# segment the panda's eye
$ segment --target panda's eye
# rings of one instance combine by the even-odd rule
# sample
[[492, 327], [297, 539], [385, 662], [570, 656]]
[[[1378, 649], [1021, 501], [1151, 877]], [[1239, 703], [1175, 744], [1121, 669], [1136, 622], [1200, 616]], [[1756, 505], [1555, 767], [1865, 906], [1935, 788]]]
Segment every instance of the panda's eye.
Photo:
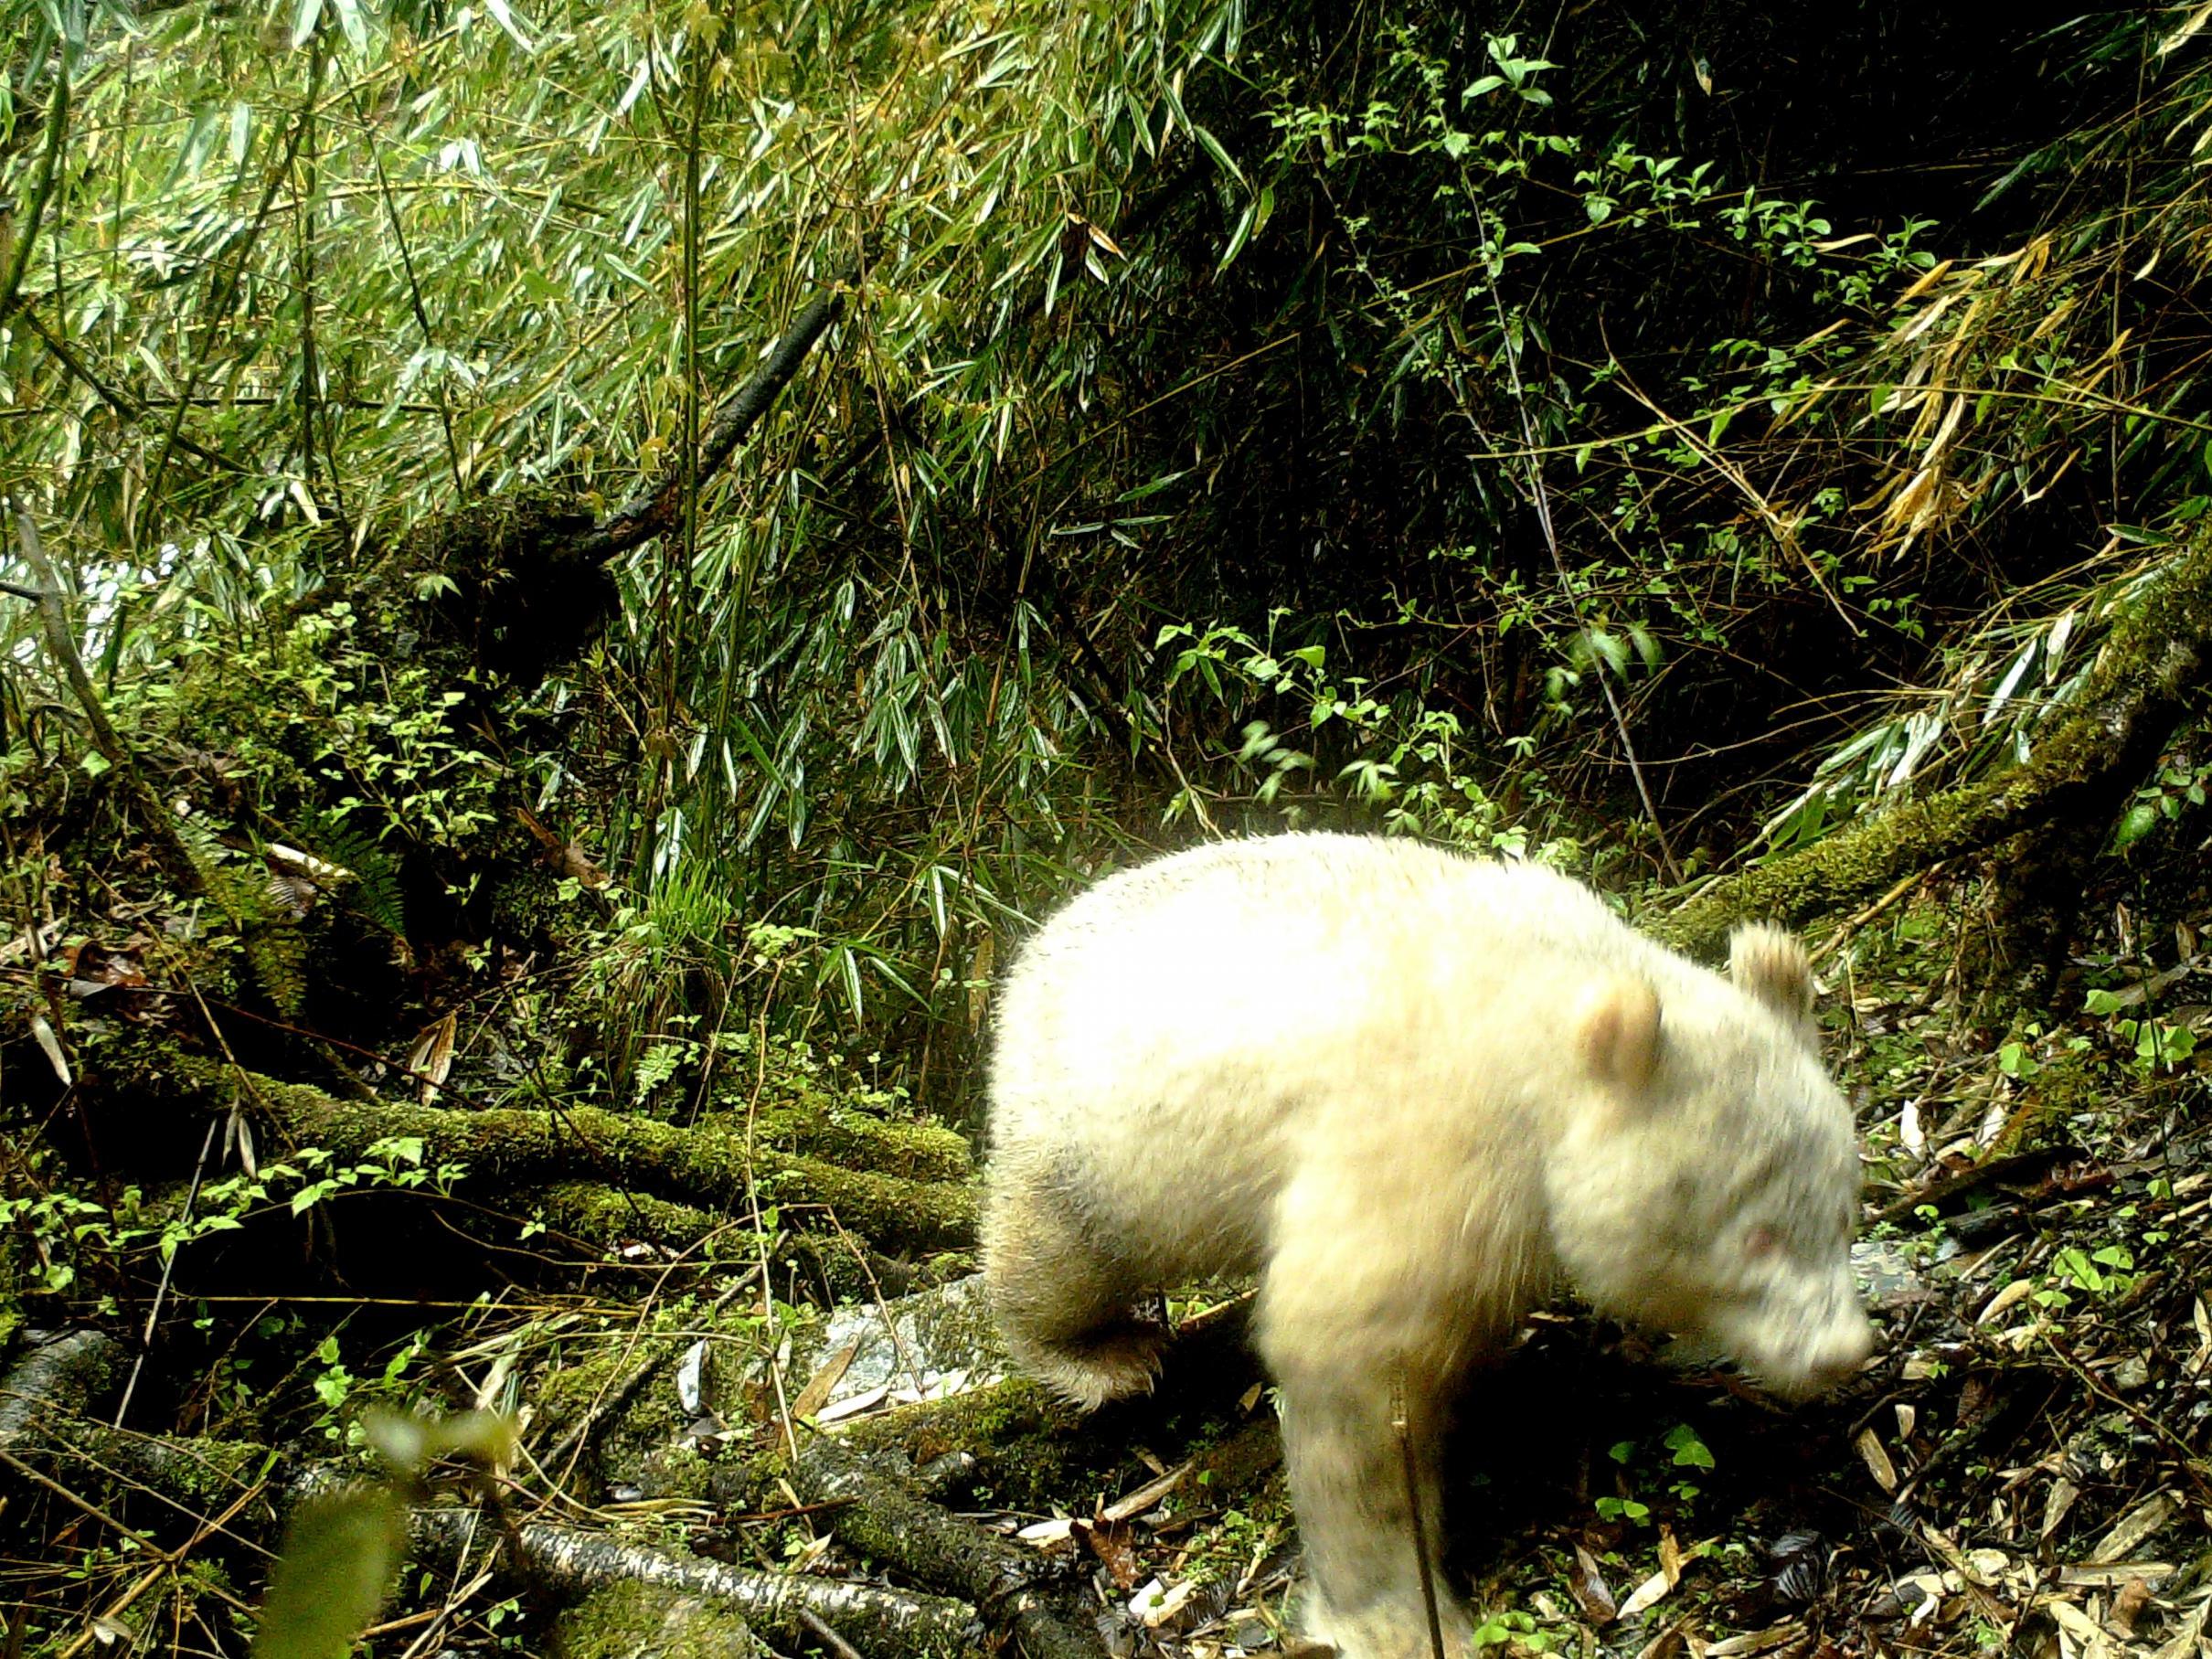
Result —
[[1746, 1258], [1754, 1260], [1763, 1259], [1774, 1253], [1780, 1247], [1781, 1240], [1778, 1231], [1769, 1225], [1760, 1224], [1752, 1228], [1745, 1238], [1743, 1250]]

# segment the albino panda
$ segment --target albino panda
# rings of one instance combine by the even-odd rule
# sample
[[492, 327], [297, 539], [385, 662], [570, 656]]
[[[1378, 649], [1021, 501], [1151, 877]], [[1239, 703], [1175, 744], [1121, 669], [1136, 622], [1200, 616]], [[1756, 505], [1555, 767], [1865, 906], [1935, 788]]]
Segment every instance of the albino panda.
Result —
[[[1860, 1185], [1849, 1109], [1820, 1064], [1808, 961], [1792, 936], [1762, 926], [1740, 929], [1727, 978], [1627, 928], [1590, 890], [1526, 865], [1482, 862], [1409, 842], [1307, 834], [1202, 846], [1101, 881], [1053, 917], [1018, 957], [999, 994], [984, 1221], [985, 1282], [1016, 1360], [1084, 1407], [1151, 1387], [1161, 1333], [1133, 1315], [1147, 1287], [1248, 1272], [1260, 1274], [1256, 1338], [1280, 1384], [1291, 1485], [1313, 1590], [1310, 1632], [1348, 1659], [1424, 1659], [1431, 1653], [1417, 1547], [1431, 1547], [1437, 1514], [1436, 1444], [1456, 1388], [1520, 1319], [1566, 1280], [1601, 1313], [1717, 1340], [1781, 1393], [1805, 1397], [1851, 1374], [1872, 1345], [1847, 1263]], [[1397, 1416], [1410, 1440], [1430, 1544], [1417, 1546]], [[1473, 1626], [1437, 1582], [1454, 1653]]]

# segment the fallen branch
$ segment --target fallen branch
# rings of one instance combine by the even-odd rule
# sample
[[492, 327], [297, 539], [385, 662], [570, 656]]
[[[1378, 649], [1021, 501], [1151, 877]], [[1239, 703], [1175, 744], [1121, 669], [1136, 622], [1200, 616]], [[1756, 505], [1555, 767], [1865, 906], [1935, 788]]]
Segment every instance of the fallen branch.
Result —
[[[768, 1639], [796, 1646], [811, 1639], [802, 1615], [809, 1612], [876, 1659], [976, 1651], [982, 1630], [973, 1610], [959, 1601], [835, 1580], [744, 1569], [580, 1530], [540, 1523], [523, 1523], [506, 1535], [521, 1558], [511, 1564], [548, 1587], [575, 1596], [621, 1583], [643, 1584], [718, 1603], [738, 1613], [748, 1626]], [[418, 1558], [452, 1569], [471, 1547], [503, 1536], [482, 1514], [469, 1508], [416, 1510], [410, 1530]]]

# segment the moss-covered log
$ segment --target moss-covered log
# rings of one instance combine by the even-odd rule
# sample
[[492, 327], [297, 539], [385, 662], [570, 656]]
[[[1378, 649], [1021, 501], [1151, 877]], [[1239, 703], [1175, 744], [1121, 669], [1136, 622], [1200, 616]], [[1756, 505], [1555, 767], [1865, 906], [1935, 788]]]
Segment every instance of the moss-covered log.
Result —
[[[512, 1564], [543, 1587], [578, 1598], [618, 1585], [636, 1585], [705, 1602], [792, 1651], [813, 1639], [803, 1615], [810, 1614], [876, 1659], [901, 1659], [973, 1652], [983, 1631], [973, 1609], [955, 1600], [799, 1575], [753, 1571], [596, 1533], [538, 1523], [523, 1523], [506, 1536], [521, 1558]], [[458, 1561], [466, 1548], [492, 1535], [482, 1515], [470, 1509], [417, 1510], [410, 1531], [415, 1549], [420, 1558], [444, 1563]]]
[[621, 1582], [595, 1590], [556, 1616], [549, 1626], [550, 1648], [557, 1659], [769, 1659], [770, 1652], [739, 1614], [705, 1598], [634, 1582]]
[[1109, 1484], [1133, 1474], [1130, 1449], [1210, 1424], [1237, 1421], [1261, 1372], [1249, 1340], [1248, 1305], [1239, 1303], [1185, 1326], [1166, 1349], [1159, 1391], [1083, 1415], [1030, 1379], [1018, 1377], [941, 1399], [905, 1406], [838, 1426], [837, 1438], [863, 1452], [895, 1454], [920, 1469], [959, 1453], [973, 1461], [968, 1479], [1008, 1505], [1043, 1510], [1085, 1484]]
[[44, 1441], [48, 1420], [69, 1417], [112, 1392], [121, 1384], [128, 1356], [119, 1342], [103, 1332], [83, 1329], [35, 1345], [0, 1380], [0, 1450]]
[[726, 1214], [593, 1181], [557, 1182], [538, 1189], [521, 1188], [502, 1196], [501, 1209], [541, 1222], [550, 1235], [600, 1250], [636, 1242], [707, 1260], [752, 1256], [756, 1250], [750, 1229]]
[[889, 1564], [920, 1581], [973, 1601], [1013, 1632], [1027, 1659], [1099, 1659], [1101, 1643], [1049, 1560], [941, 1507], [911, 1483], [884, 1470], [838, 1440], [817, 1436], [803, 1449], [794, 1473], [794, 1490], [808, 1502], [835, 1505], [825, 1519], [839, 1539], [875, 1560]]
[[1714, 952], [1738, 920], [1755, 918], [1794, 924], [1874, 896], [1903, 877], [1946, 859], [1984, 851], [2028, 831], [2106, 826], [2189, 713], [2212, 656], [2212, 530], [2205, 530], [2173, 558], [2119, 616], [2080, 694], [2040, 734], [2028, 761], [1989, 779], [1904, 803], [1851, 824], [1802, 851], [1720, 878], [1649, 926], [1654, 936], [1695, 954]]
[[[934, 1122], [888, 1120], [842, 1107], [832, 1093], [809, 1087], [752, 1115], [750, 1133], [755, 1142], [854, 1169], [878, 1171], [922, 1182], [965, 1182], [973, 1176], [974, 1165], [967, 1141], [956, 1132]], [[747, 1115], [734, 1111], [705, 1114], [697, 1124], [740, 1143], [748, 1133]]]
[[[754, 1204], [779, 1206], [794, 1224], [819, 1211], [879, 1248], [923, 1252], [960, 1248], [973, 1239], [976, 1204], [964, 1180], [912, 1178], [782, 1150], [756, 1135], [750, 1150], [742, 1123], [728, 1117], [688, 1128], [583, 1106], [558, 1112], [504, 1109], [464, 1111], [408, 1103], [368, 1104], [337, 1099], [316, 1089], [172, 1056], [166, 1067], [142, 1067], [131, 1084], [173, 1104], [244, 1106], [264, 1118], [290, 1144], [317, 1146], [347, 1162], [366, 1160], [378, 1143], [399, 1139], [420, 1141], [425, 1164], [464, 1164], [478, 1195], [589, 1178], [699, 1209], [739, 1213]], [[884, 1124], [875, 1143], [888, 1163], [903, 1144], [917, 1149], [907, 1164], [942, 1169], [956, 1164], [946, 1143], [958, 1138], [932, 1126]]]
[[260, 1481], [281, 1484], [287, 1461], [282, 1452], [259, 1441], [186, 1435], [145, 1434], [119, 1430], [86, 1416], [49, 1412], [39, 1421], [37, 1437], [19, 1449], [27, 1461], [45, 1463], [78, 1484], [135, 1486], [161, 1495], [183, 1514], [197, 1517], [222, 1513]]

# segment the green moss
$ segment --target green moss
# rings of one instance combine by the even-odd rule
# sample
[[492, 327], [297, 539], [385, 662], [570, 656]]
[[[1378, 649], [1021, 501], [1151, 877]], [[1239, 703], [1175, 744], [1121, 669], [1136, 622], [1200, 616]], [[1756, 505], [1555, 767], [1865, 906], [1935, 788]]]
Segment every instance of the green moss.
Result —
[[263, 1474], [276, 1458], [271, 1448], [257, 1442], [187, 1436], [144, 1437], [123, 1433], [86, 1419], [76, 1419], [66, 1428], [67, 1443], [93, 1467], [110, 1470], [161, 1492], [165, 1496], [210, 1513], [224, 1510]]
[[731, 1225], [730, 1217], [682, 1203], [590, 1182], [561, 1182], [544, 1186], [532, 1197], [517, 1194], [508, 1206], [542, 1222], [548, 1230], [602, 1249], [636, 1241], [688, 1255], [702, 1262], [750, 1259], [754, 1250], [750, 1231]]
[[880, 1249], [932, 1251], [966, 1245], [973, 1237], [977, 1199], [968, 1183], [908, 1179], [758, 1147], [749, 1158], [741, 1133], [725, 1125], [678, 1126], [580, 1105], [558, 1114], [509, 1109], [467, 1111], [403, 1103], [340, 1101], [318, 1090], [248, 1073], [236, 1078], [207, 1059], [180, 1059], [168, 1070], [141, 1073], [135, 1080], [156, 1096], [174, 1096], [180, 1088], [204, 1101], [229, 1100], [240, 1090], [298, 1143], [320, 1146], [342, 1159], [359, 1159], [376, 1141], [403, 1136], [421, 1140], [427, 1165], [461, 1162], [473, 1181], [509, 1186], [566, 1181], [585, 1163], [608, 1183], [698, 1208], [739, 1213], [750, 1208], [755, 1177], [763, 1200], [785, 1207], [791, 1225], [834, 1222]]
[[[1094, 1465], [1079, 1415], [1033, 1381], [1016, 1378], [953, 1398], [901, 1408], [859, 1421], [845, 1431], [849, 1441], [861, 1450], [897, 1450], [919, 1467], [950, 1452], [965, 1452], [978, 1460], [973, 1484], [994, 1494], [997, 1501], [1015, 1507], [1043, 1509], [1064, 1494], [1070, 1476]], [[1119, 1461], [1127, 1449], [1116, 1447], [1112, 1461]]]
[[604, 1587], [590, 1593], [554, 1620], [551, 1646], [558, 1659], [752, 1659], [768, 1652], [737, 1613], [700, 1598], [684, 1596], [655, 1586], [630, 1581]]
[[[850, 1167], [891, 1171], [916, 1181], [962, 1181], [972, 1177], [974, 1164], [966, 1140], [956, 1133], [934, 1122], [892, 1121], [850, 1109], [828, 1091], [801, 1085], [787, 1101], [759, 1113], [753, 1123], [757, 1143], [782, 1147]], [[727, 1121], [741, 1135], [744, 1120], [733, 1114]]]

